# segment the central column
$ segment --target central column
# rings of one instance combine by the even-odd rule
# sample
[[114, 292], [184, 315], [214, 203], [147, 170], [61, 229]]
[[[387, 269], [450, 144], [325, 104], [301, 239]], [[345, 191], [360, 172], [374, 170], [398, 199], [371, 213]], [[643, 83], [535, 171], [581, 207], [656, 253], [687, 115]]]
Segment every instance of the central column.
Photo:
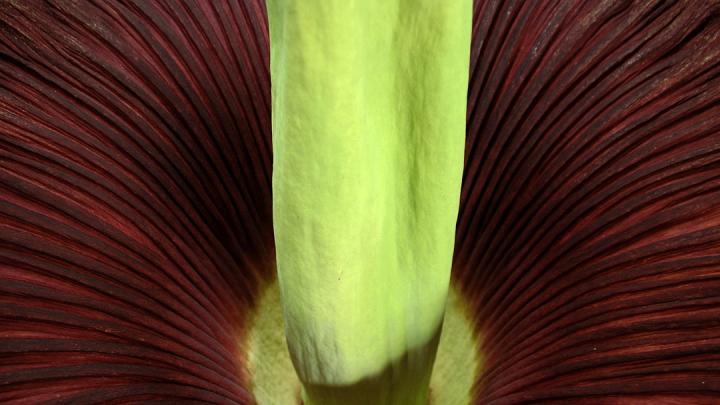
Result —
[[303, 385], [305, 405], [324, 404], [426, 404], [429, 380], [442, 324], [450, 273], [463, 162], [472, 5], [470, 0], [269, 0], [268, 5], [270, 28], [274, 165], [273, 174], [273, 208], [278, 270], [284, 311], [286, 337], [293, 364]]

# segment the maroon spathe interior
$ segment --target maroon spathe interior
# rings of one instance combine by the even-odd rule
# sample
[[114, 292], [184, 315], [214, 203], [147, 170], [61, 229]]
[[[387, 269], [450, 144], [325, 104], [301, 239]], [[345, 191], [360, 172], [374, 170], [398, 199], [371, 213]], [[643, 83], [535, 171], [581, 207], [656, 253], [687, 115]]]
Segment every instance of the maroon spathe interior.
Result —
[[[29, 1], [0, 3], [0, 402], [117, 403], [141, 401], [251, 403], [241, 342], [244, 320], [263, 281], [273, 278], [270, 93], [267, 25], [263, 1]], [[720, 3], [709, 1], [508, 1], [475, 2], [468, 110], [466, 162], [453, 279], [471, 302], [474, 323], [483, 340], [485, 367], [473, 391], [477, 404], [556, 403], [718, 403], [720, 393]]]

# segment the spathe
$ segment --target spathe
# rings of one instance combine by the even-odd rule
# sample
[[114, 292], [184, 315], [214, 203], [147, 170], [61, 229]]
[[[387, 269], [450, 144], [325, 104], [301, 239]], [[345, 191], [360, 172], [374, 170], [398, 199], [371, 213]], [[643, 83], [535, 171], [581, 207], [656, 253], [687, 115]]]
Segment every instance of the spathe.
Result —
[[[270, 115], [266, 25], [263, 5], [257, 1], [171, 5], [153, 2], [82, 3], [4, 2], [0, 8], [0, 201], [0, 317], [0, 401], [97, 402], [159, 400], [252, 403], [242, 350], [238, 349], [244, 319], [261, 281], [273, 273], [270, 210]], [[718, 201], [718, 28], [716, 3], [700, 1], [668, 2], [479, 2], [475, 3], [465, 170], [453, 278], [472, 305], [477, 331], [482, 331], [485, 366], [474, 390], [475, 403], [507, 404], [528, 402], [603, 403], [714, 403], [718, 394]]]

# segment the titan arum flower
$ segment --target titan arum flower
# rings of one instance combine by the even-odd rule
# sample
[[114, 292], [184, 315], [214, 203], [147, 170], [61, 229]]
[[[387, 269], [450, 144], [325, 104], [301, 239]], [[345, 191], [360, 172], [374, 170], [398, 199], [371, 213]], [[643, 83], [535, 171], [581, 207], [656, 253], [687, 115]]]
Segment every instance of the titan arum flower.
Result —
[[301, 404], [424, 403], [436, 405], [555, 403], [578, 404], [711, 404], [720, 401], [720, 7], [717, 1], [563, 1], [295, 0], [181, 1], [0, 0], [0, 403], [134, 403]]

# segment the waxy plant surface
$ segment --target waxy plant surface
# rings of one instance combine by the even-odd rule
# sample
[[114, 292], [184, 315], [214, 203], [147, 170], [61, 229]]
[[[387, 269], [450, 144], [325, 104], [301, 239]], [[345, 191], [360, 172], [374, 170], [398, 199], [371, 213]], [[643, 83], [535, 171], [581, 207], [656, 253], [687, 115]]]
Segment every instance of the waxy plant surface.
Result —
[[[299, 404], [303, 385], [306, 405], [330, 403], [339, 396], [323, 394], [390, 366], [393, 371], [408, 349], [431, 338], [442, 311], [430, 301], [441, 301], [449, 280], [451, 295], [428, 394], [431, 405], [502, 404], [720, 404], [720, 3], [714, 0], [566, 0], [453, 2], [447, 9], [430, 0], [377, 2], [261, 1], [0, 0], [0, 403], [23, 404], [158, 403]], [[363, 238], [373, 248], [336, 250], [359, 225], [332, 201], [354, 195], [366, 200], [344, 200], [361, 215], [398, 214], [391, 204], [434, 204], [418, 235], [399, 227], [390, 234], [365, 233], [413, 244], [436, 232], [448, 246], [411, 247], [446, 269], [431, 285], [406, 283], [402, 265], [378, 276], [349, 272], [339, 277], [365, 277], [349, 295], [335, 296], [324, 273], [284, 276], [283, 259], [329, 254], [360, 268], [389, 247]], [[396, 160], [380, 169], [339, 146], [297, 146], [306, 156], [284, 156], [277, 150], [292, 142], [271, 137], [282, 107], [320, 113], [318, 104], [329, 108], [316, 118], [328, 133], [377, 126], [359, 152], [385, 159], [417, 141], [407, 138], [390, 145], [382, 134], [413, 134], [377, 118], [384, 115], [425, 133], [427, 153], [445, 151], [448, 161], [417, 160], [434, 175], [447, 170], [431, 187]], [[367, 57], [342, 62], [348, 37], [328, 38], [330, 67], [305, 58], [297, 36], [288, 40], [286, 74], [307, 75], [304, 86], [278, 85], [275, 54], [283, 46], [275, 27], [317, 23], [316, 28], [351, 33], [367, 24], [373, 13], [352, 14], [340, 5], [383, 4], [396, 10], [358, 47]], [[308, 224], [302, 219], [278, 223], [278, 178], [272, 172], [280, 162], [290, 176], [352, 164], [355, 194], [305, 188], [289, 198], [316, 198], [327, 206], [328, 222], [315, 212], [302, 211], [322, 237], [315, 245], [297, 235]], [[293, 343], [303, 351], [323, 333], [310, 318], [352, 310], [367, 317], [358, 341], [344, 340], [333, 357], [321, 349], [304, 359], [292, 358]], [[381, 79], [358, 84], [332, 63], [346, 63], [364, 75], [376, 69], [392, 70], [401, 85], [388, 90]], [[278, 91], [306, 88], [314, 83], [329, 92], [326, 99], [276, 106]], [[367, 187], [379, 178], [412, 183], [418, 199], [391, 200], [393, 189]], [[439, 79], [431, 71], [456, 70], [453, 60], [468, 65], [457, 80], [467, 80], [466, 103], [453, 104], [458, 92], [455, 79]], [[398, 326], [405, 305], [427, 306], [427, 317]], [[381, 375], [381, 384], [357, 395], [395, 389], [412, 393], [416, 378], [395, 386]], [[431, 42], [432, 31], [465, 33], [466, 44]], [[339, 315], [332, 320], [343, 340], [359, 325]], [[308, 19], [282, 14], [283, 7], [308, 7]], [[338, 187], [341, 171], [315, 180]], [[282, 242], [307, 246], [287, 257]], [[355, 294], [366, 312], [342, 300]], [[381, 42], [391, 26], [397, 42]], [[397, 62], [378, 55], [392, 48]], [[384, 352], [366, 342], [381, 338]], [[446, 130], [459, 138], [457, 143], [437, 132]], [[292, 304], [313, 296], [306, 308]], [[364, 404], [360, 395], [343, 402]], [[363, 122], [359, 104], [371, 114]], [[282, 327], [283, 305], [289, 332]]]
[[273, 161], [273, 220], [278, 271], [289, 351], [303, 386], [305, 405], [399, 404], [426, 405], [428, 385], [445, 311], [462, 174], [472, 5], [468, 0], [443, 3], [436, 0], [337, 2], [323, 0], [281, 1], [268, 2], [271, 54]]

